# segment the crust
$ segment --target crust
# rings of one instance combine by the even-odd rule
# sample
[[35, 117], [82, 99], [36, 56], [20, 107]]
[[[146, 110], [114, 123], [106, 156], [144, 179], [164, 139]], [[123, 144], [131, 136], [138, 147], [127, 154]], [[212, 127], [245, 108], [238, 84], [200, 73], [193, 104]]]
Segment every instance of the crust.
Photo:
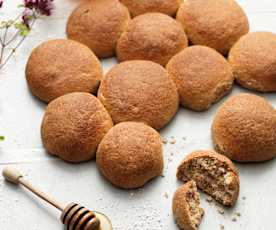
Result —
[[159, 0], [155, 1], [149, 0], [140, 1], [134, 0], [121, 0], [122, 3], [127, 6], [132, 16], [136, 17], [135, 16], [151, 12], [158, 12], [166, 14], [170, 16], [174, 16], [176, 13], [180, 5], [181, 1], [182, 0]]
[[156, 129], [160, 129], [168, 123], [173, 117], [177, 111], [179, 103], [178, 93], [176, 87], [163, 67], [155, 63], [148, 61], [128, 61], [115, 66], [105, 75], [98, 92], [98, 97], [109, 112], [115, 124], [116, 123], [127, 121], [141, 121], [151, 126]]
[[166, 65], [170, 58], [183, 49], [187, 47], [188, 43], [186, 35], [180, 24], [170, 17], [164, 14], [158, 13], [149, 13], [138, 16], [131, 20], [127, 29], [122, 35], [118, 42], [116, 50], [119, 61], [134, 60], [149, 60], [158, 63], [162, 65]]
[[184, 106], [197, 111], [201, 111], [206, 110], [214, 103], [230, 92], [234, 79], [230, 66], [221, 54], [212, 49], [205, 46], [191, 46], [176, 54], [169, 62], [166, 67], [170, 75], [177, 86], [181, 104]]
[[41, 133], [43, 144], [46, 149], [50, 154], [55, 155], [66, 161], [75, 163], [85, 161], [92, 159], [95, 155], [96, 150], [99, 143], [103, 137], [113, 125], [111, 118], [103, 106], [96, 97], [87, 93], [72, 93], [60, 97], [54, 100], [47, 106], [41, 127]]
[[250, 33], [244, 36], [234, 45], [230, 51], [229, 56], [229, 61], [232, 67], [233, 71], [238, 83], [244, 87], [249, 89], [256, 90], [262, 92], [272, 92], [276, 91], [276, 82], [275, 78], [276, 74], [276, 53], [271, 51], [276, 49], [276, 34], [268, 32], [253, 32], [255, 33]]
[[128, 189], [141, 187], [150, 180], [162, 174], [163, 166], [163, 157], [161, 137], [160, 137], [159, 133], [150, 127], [142, 123], [132, 122], [122, 122], [110, 130], [103, 139], [99, 146], [96, 159], [97, 165], [102, 174], [113, 184], [118, 187]]
[[129, 13], [126, 7], [117, 0], [100, 0], [98, 1], [87, 1], [81, 4], [73, 11], [68, 20], [67, 25], [67, 34], [68, 38], [79, 41], [79, 42], [83, 43], [93, 50], [97, 56], [102, 58], [114, 56], [117, 41], [129, 23], [130, 17]]
[[229, 157], [230, 159], [241, 162], [254, 162], [270, 160], [276, 156], [276, 114], [274, 108], [264, 99], [258, 96], [250, 94], [238, 94], [228, 99], [219, 109], [214, 119], [212, 126], [212, 136], [215, 147], [221, 153]]
[[205, 45], [215, 49], [224, 55], [227, 54], [230, 49], [240, 37], [249, 32], [249, 25], [247, 17], [242, 9], [235, 0], [223, 0], [225, 1], [217, 0], [185, 0], [183, 4], [180, 7], [177, 14], [177, 20], [181, 22], [191, 42], [195, 45]]
[[28, 60], [26, 67], [26, 78], [29, 86], [32, 93], [43, 101], [48, 102], [62, 95], [73, 92], [89, 92], [96, 93], [101, 79], [102, 79], [103, 72], [101, 64], [98, 59], [89, 48], [75, 41], [62, 39], [53, 40], [47, 41], [41, 44], [33, 50]]

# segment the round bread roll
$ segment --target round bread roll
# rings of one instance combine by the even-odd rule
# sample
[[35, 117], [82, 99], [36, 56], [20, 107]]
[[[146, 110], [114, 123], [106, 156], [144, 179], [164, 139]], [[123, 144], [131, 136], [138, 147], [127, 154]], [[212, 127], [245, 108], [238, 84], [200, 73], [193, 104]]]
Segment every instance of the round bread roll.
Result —
[[239, 84], [246, 88], [256, 90], [262, 92], [271, 92], [276, 91], [276, 52], [273, 51], [276, 50], [276, 34], [268, 32], [254, 32], [243, 36], [233, 47], [230, 51], [229, 56], [229, 61], [231, 65], [236, 79]]
[[48, 102], [62, 95], [73, 92], [87, 92], [96, 93], [101, 79], [102, 79], [103, 72], [101, 64], [97, 58], [89, 48], [75, 41], [63, 39], [46, 41], [33, 50], [28, 60], [26, 68], [26, 78], [30, 89], [33, 94], [43, 101]]
[[119, 61], [134, 60], [148, 60], [153, 61], [162, 65], [166, 65], [170, 58], [183, 49], [187, 47], [188, 43], [186, 35], [180, 24], [170, 17], [164, 14], [158, 13], [148, 13], [135, 17], [129, 24], [126, 31], [122, 35], [117, 44], [117, 56]]
[[80, 42], [90, 47], [97, 56], [102, 58], [109, 57], [113, 56], [115, 53], [115, 49], [117, 41], [120, 37], [123, 31], [125, 30], [130, 19], [130, 16], [127, 8], [121, 3], [117, 0], [98, 0], [96, 1], [87, 1], [79, 5], [72, 13], [68, 20], [67, 27], [67, 34], [69, 38]]
[[236, 202], [238, 198], [240, 189], [240, 182], [239, 175], [238, 171], [230, 159], [214, 151], [203, 150], [199, 150], [191, 153], [184, 159], [178, 167], [177, 172], [177, 178], [185, 183], [190, 180], [194, 180], [198, 187], [200, 189], [211, 196], [218, 202], [226, 206], [233, 206]]
[[212, 49], [204, 46], [191, 46], [178, 53], [171, 59], [167, 65], [167, 70], [177, 86], [181, 104], [184, 106], [197, 111], [207, 110], [212, 104], [216, 102], [229, 92], [232, 87], [234, 79], [230, 66], [223, 56], [219, 53]]
[[122, 3], [127, 6], [132, 16], [142, 15], [141, 14], [152, 12], [158, 12], [173, 16], [175, 15], [180, 5], [181, 1], [182, 0], [144, 0], [140, 1], [134, 0], [121, 0]]
[[128, 189], [137, 188], [142, 186], [152, 179], [162, 174], [163, 168], [163, 157], [161, 137], [160, 137], [159, 133], [150, 127], [142, 123], [132, 122], [123, 122], [116, 125], [105, 135], [98, 148], [96, 158], [97, 165], [102, 174], [114, 185], [121, 188]]
[[230, 49], [240, 37], [249, 32], [249, 25], [247, 17], [242, 9], [235, 0], [185, 0], [183, 4], [180, 7], [177, 13], [177, 20], [181, 22], [192, 44], [197, 45], [205, 45], [215, 49], [224, 55], [227, 54]]
[[150, 61], [141, 61], [130, 61], [124, 62], [113, 67], [105, 76], [100, 86], [98, 93], [98, 97], [108, 111], [115, 123], [126, 121], [136, 121], [143, 122], [156, 129], [159, 129], [166, 125], [172, 118], [178, 110], [179, 100], [176, 86], [168, 75], [166, 70], [158, 64]]
[[89, 160], [95, 157], [96, 148], [103, 137], [113, 125], [111, 118], [103, 106], [95, 96], [87, 93], [72, 93], [60, 97], [52, 101], [47, 107], [43, 120], [41, 128], [41, 134], [43, 143], [47, 151], [51, 154], [59, 157], [66, 161], [75, 163]]
[[193, 181], [189, 181], [186, 183], [178, 188], [174, 194], [173, 199], [173, 204], [172, 208], [174, 217], [176, 222], [181, 229], [188, 230], [197, 230], [204, 214], [203, 210], [200, 206], [200, 195], [197, 189], [196, 183]]
[[241, 162], [256, 162], [270, 160], [276, 156], [276, 112], [272, 106], [265, 100], [261, 97], [250, 94], [238, 94], [228, 99], [219, 109], [214, 119], [212, 127], [212, 134], [215, 147], [218, 152], [227, 156], [233, 160]]

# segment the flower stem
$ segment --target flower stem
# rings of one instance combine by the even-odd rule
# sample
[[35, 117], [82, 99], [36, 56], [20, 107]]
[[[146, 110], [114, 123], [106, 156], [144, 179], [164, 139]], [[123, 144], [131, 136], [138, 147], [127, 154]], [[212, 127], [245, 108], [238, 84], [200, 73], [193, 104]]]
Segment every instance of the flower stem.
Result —
[[[23, 36], [14, 48], [12, 48], [11, 52], [9, 54], [5, 59], [4, 61], [3, 58], [3, 54], [1, 58], [0, 56], [0, 69], [1, 69], [5, 66], [12, 56], [16, 51], [18, 48], [23, 42], [26, 38], [28, 36]], [[36, 17], [35, 17], [32, 22], [30, 26], [30, 30], [32, 29], [36, 21]], [[2, 44], [2, 48], [1, 52], [5, 47], [6, 45], [5, 42], [3, 46]], [[7, 42], [9, 43], [12, 41]], [[15, 37], [16, 39], [16, 36]]]

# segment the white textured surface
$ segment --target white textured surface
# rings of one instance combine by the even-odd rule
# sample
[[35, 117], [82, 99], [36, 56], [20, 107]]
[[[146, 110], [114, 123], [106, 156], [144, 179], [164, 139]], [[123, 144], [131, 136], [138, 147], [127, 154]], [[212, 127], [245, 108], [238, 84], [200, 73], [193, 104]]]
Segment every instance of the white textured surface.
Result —
[[[45, 105], [30, 95], [25, 81], [24, 72], [25, 63], [32, 49], [41, 42], [48, 39], [65, 37], [65, 26], [67, 17], [78, 1], [68, 0], [55, 0], [56, 8], [55, 14], [50, 18], [39, 21], [30, 35], [14, 57], [0, 74], [0, 134], [5, 135], [6, 139], [0, 146], [0, 171], [5, 165], [14, 164], [24, 171], [29, 179], [43, 190], [50, 193], [59, 200], [66, 203], [73, 201], [79, 202], [87, 207], [104, 212], [111, 217], [115, 230], [176, 230], [171, 211], [171, 201], [173, 193], [179, 185], [175, 177], [176, 167], [186, 154], [197, 149], [207, 149], [212, 147], [210, 136], [210, 127], [214, 113], [221, 102], [212, 107], [209, 111], [202, 113], [197, 113], [181, 108], [175, 118], [160, 134], [169, 139], [173, 135], [176, 140], [176, 144], [166, 144], [165, 149], [165, 164], [164, 177], [155, 180], [142, 189], [131, 191], [124, 191], [113, 187], [99, 175], [94, 161], [78, 165], [67, 164], [58, 159], [49, 157], [42, 148], [40, 137], [40, 125]], [[275, 230], [276, 222], [275, 214], [276, 196], [276, 160], [261, 164], [239, 165], [241, 180], [241, 193], [237, 205], [232, 209], [227, 210], [223, 216], [219, 214], [215, 205], [207, 203], [203, 198], [203, 203], [206, 213], [200, 228], [202, 230], [220, 230], [219, 224], [223, 224], [226, 230]], [[6, 183], [0, 178], [0, 230], [49, 230], [63, 229], [58, 219], [59, 213], [52, 208], [21, 189]], [[264, 30], [276, 31], [276, 0], [239, 0], [247, 13], [251, 24], [251, 31]], [[0, 17], [12, 17], [17, 14], [16, 4], [20, 0], [6, 0], [6, 7], [0, 10]], [[269, 94], [263, 95], [276, 107], [276, 95]], [[106, 70], [116, 62], [112, 58], [103, 62]], [[231, 221], [235, 212], [241, 213], [241, 217], [235, 222]], [[245, 90], [235, 86], [232, 94]], [[246, 197], [245, 201], [241, 197]]]

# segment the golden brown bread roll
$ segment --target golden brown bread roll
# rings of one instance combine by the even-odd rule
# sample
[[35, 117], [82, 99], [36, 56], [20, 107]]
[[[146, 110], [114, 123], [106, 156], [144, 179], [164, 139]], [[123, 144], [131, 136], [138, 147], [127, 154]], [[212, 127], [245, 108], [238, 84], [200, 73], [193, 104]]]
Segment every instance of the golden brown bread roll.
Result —
[[182, 0], [144, 0], [140, 1], [134, 0], [121, 0], [122, 3], [127, 6], [132, 16], [135, 16], [151, 12], [158, 12], [173, 16], [175, 15], [180, 5], [181, 1]]
[[213, 151], [200, 150], [191, 153], [182, 161], [177, 170], [177, 178], [182, 181], [186, 182], [193, 179], [199, 188], [211, 196], [217, 201], [222, 204], [228, 206], [232, 206], [236, 203], [239, 193], [240, 187], [240, 183], [238, 171], [233, 164], [230, 159]]
[[96, 97], [87, 93], [72, 93], [60, 97], [52, 101], [47, 107], [44, 116], [41, 128], [41, 134], [43, 143], [46, 149], [50, 154], [55, 155], [66, 161], [77, 163], [91, 159], [95, 156], [96, 150], [99, 143], [103, 137], [113, 125], [111, 118], [104, 107]]
[[156, 129], [160, 129], [170, 121], [177, 111], [179, 103], [177, 89], [175, 85], [164, 68], [158, 64], [150, 61], [127, 61], [114, 66], [105, 76], [100, 86], [98, 93], [98, 97], [110, 114], [114, 122], [117, 123], [124, 121], [138, 121], [146, 123]]
[[73, 92], [89, 92], [96, 93], [101, 79], [102, 79], [103, 72], [101, 64], [98, 59], [88, 47], [72, 40], [61, 39], [57, 39], [44, 42], [33, 50], [28, 60], [26, 68], [26, 77], [29, 87], [33, 94], [42, 100], [48, 102], [62, 95]]
[[178, 92], [180, 96], [180, 101], [182, 105], [197, 111], [207, 110], [212, 104], [216, 102], [228, 93], [232, 87], [234, 78], [229, 64], [221, 54], [212, 49], [205, 46], [191, 46], [176, 54], [169, 62], [166, 67], [170, 76], [174, 81], [178, 89]]
[[187, 47], [188, 43], [186, 35], [180, 24], [172, 18], [164, 14], [158, 13], [148, 13], [138, 16], [131, 20], [126, 30], [118, 41], [117, 46], [117, 56], [119, 61], [134, 60], [148, 60], [153, 61], [162, 65], [166, 65], [170, 58], [183, 49]]
[[254, 162], [270, 160], [276, 156], [276, 113], [273, 107], [265, 100], [261, 97], [251, 94], [244, 94], [246, 93], [233, 96], [226, 101], [218, 110], [212, 125], [212, 134], [215, 147], [218, 152], [227, 156], [233, 160], [243, 162]]
[[130, 16], [127, 8], [121, 3], [117, 0], [98, 0], [96, 1], [87, 1], [79, 5], [72, 13], [68, 20], [67, 27], [67, 32], [68, 38], [78, 41], [88, 46], [97, 56], [102, 58], [109, 57], [113, 56], [115, 53], [115, 49], [117, 41], [120, 37], [122, 33], [126, 28], [130, 19]]
[[163, 166], [163, 156], [161, 139], [159, 133], [150, 127], [142, 123], [134, 122], [123, 122], [116, 125], [105, 135], [98, 148], [96, 159], [97, 165], [102, 174], [113, 184], [118, 187], [128, 189], [141, 187], [150, 180], [162, 174]]
[[186, 183], [177, 189], [173, 197], [173, 207], [172, 205], [173, 213], [176, 222], [181, 229], [188, 230], [197, 230], [204, 214], [203, 210], [200, 206], [200, 196], [197, 190], [196, 184], [195, 182], [191, 180]]
[[236, 79], [239, 84], [246, 88], [260, 91], [261, 92], [271, 92], [276, 91], [276, 52], [273, 51], [276, 50], [276, 34], [268, 32], [254, 32], [243, 36], [232, 48], [229, 53], [229, 61], [231, 65]]
[[205, 45], [215, 49], [224, 55], [227, 54], [230, 49], [238, 39], [249, 31], [249, 25], [247, 17], [242, 9], [235, 0], [185, 0], [183, 4], [180, 7], [177, 13], [177, 20], [181, 22], [192, 44], [197, 45]]

